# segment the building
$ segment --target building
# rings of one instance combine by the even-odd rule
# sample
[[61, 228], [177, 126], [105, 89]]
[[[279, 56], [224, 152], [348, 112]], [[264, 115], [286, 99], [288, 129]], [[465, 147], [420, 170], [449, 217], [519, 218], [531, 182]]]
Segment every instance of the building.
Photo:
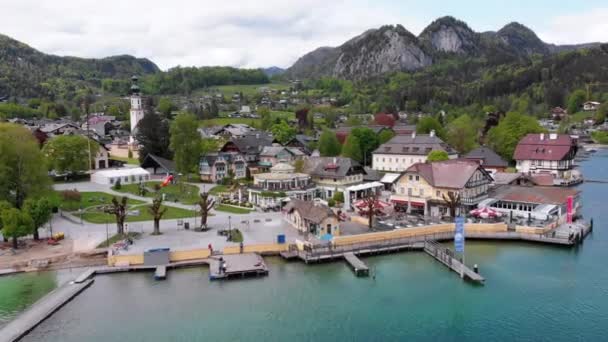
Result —
[[144, 111], [143, 100], [141, 95], [139, 86], [137, 84], [138, 79], [136, 75], [131, 78], [133, 83], [130, 89], [131, 93], [130, 100], [131, 107], [130, 108], [130, 144], [133, 145], [135, 141], [135, 136], [138, 123], [143, 119], [144, 115]]
[[396, 208], [429, 216], [445, 216], [450, 215], [450, 204], [446, 199], [459, 196], [460, 200], [457, 206], [456, 214], [475, 206], [487, 197], [492, 178], [489, 173], [475, 161], [459, 160], [451, 160], [442, 162], [424, 163], [418, 163], [411, 166], [402, 174], [395, 184], [396, 193], [390, 197]]
[[431, 151], [436, 150], [447, 152], [450, 159], [454, 159], [458, 157], [457, 152], [432, 132], [427, 135], [419, 135], [414, 132], [409, 135], [397, 135], [386, 143], [379, 146], [373, 153], [372, 168], [376, 170], [388, 172], [394, 171], [403, 172], [416, 163], [423, 163], [427, 161], [427, 156]]
[[201, 181], [210, 182], [219, 182], [228, 177], [232, 176], [233, 174], [235, 179], [247, 178], [247, 165], [244, 155], [234, 152], [217, 152], [215, 153], [210, 153], [203, 156], [199, 164], [199, 173]]
[[50, 123], [42, 125], [39, 129], [42, 133], [46, 134], [48, 138], [60, 135], [70, 135], [75, 133], [79, 131], [80, 127], [76, 124], [71, 122], [61, 122], [57, 123]]
[[311, 155], [312, 151], [310, 147], [318, 142], [318, 138], [301, 134], [297, 134], [292, 140], [285, 144], [285, 146], [290, 147], [297, 148], [303, 152], [307, 155]]
[[310, 234], [318, 238], [322, 238], [327, 235], [332, 236], [336, 236], [340, 235], [340, 229], [338, 216], [328, 207], [313, 201], [305, 201], [294, 199], [285, 206], [283, 211], [285, 220], [306, 236]]
[[171, 160], [166, 159], [152, 154], [149, 154], [144, 157], [144, 159], [140, 165], [141, 168], [145, 169], [150, 172], [154, 175], [161, 174], [167, 176], [172, 174], [176, 174], [175, 163]]
[[280, 144], [273, 144], [270, 146], [264, 146], [260, 154], [258, 165], [265, 167], [271, 167], [280, 163], [292, 163], [299, 159], [303, 159], [306, 155], [300, 150], [296, 148], [288, 147], [281, 146]]
[[599, 102], [592, 101], [588, 101], [583, 104], [583, 110], [586, 111], [596, 111], [599, 107], [602, 104]]
[[337, 128], [336, 131], [336, 137], [338, 138], [339, 142], [343, 144], [346, 140], [347, 136], [350, 134], [353, 129], [360, 128], [368, 128], [372, 130], [377, 135], [386, 130], [393, 132], [392, 128], [390, 126], [380, 125], [369, 125], [365, 126], [361, 126], [357, 127], [349, 126], [342, 126]]
[[572, 188], [557, 188], [559, 187], [506, 185], [499, 187], [492, 191], [489, 197], [478, 205], [480, 208], [489, 207], [496, 210], [507, 216], [513, 215], [514, 217], [527, 218], [544, 221], [557, 219], [566, 215], [568, 198], [572, 196], [573, 204], [573, 216], [577, 216], [581, 206], [580, 201], [580, 191]]
[[578, 150], [577, 139], [565, 134], [559, 134], [551, 133], [549, 134], [542, 133], [538, 134], [527, 134], [518, 144], [514, 153], [514, 157], [517, 171], [523, 173], [544, 173], [553, 175], [555, 185], [569, 185], [579, 183], [582, 179], [581, 173], [574, 169], [574, 159]]
[[555, 120], [559, 121], [563, 119], [567, 116], [567, 110], [558, 106], [551, 109], [550, 114], [552, 119]]
[[508, 167], [508, 162], [506, 161], [490, 148], [482, 146], [471, 151], [462, 157], [462, 159], [470, 160], [478, 162], [483, 168], [491, 174], [498, 172], [504, 172]]
[[272, 167], [269, 173], [262, 173], [253, 175], [253, 185], [249, 187], [249, 201], [256, 206], [263, 208], [275, 208], [281, 206], [281, 202], [287, 199], [296, 199], [308, 201], [312, 201], [314, 198], [316, 187], [312, 181], [310, 175], [302, 173], [296, 173], [294, 167], [285, 163], [279, 163]]
[[275, 139], [269, 134], [264, 132], [257, 131], [254, 133], [249, 133], [237, 138], [234, 138], [224, 144], [220, 151], [223, 152], [227, 152], [238, 153], [244, 156], [245, 159], [249, 166], [257, 171], [257, 164], [259, 161], [260, 154], [265, 146], [270, 146], [274, 143], [276, 143]]
[[110, 167], [109, 158], [109, 149], [103, 144], [93, 139], [91, 139], [91, 143], [94, 143], [98, 145], [97, 152], [93, 157], [93, 159], [91, 167], [94, 169], [104, 169]]
[[137, 167], [138, 168], [131, 168], [115, 169], [100, 171], [96, 172], [91, 175], [91, 182], [107, 185], [114, 185], [119, 182], [123, 185], [126, 184], [136, 184], [150, 180], [150, 176], [149, 172], [141, 168]]

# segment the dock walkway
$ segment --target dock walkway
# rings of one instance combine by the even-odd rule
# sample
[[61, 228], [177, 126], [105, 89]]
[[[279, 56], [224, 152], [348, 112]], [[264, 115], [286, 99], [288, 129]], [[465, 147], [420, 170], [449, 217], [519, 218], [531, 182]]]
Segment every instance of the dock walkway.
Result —
[[28, 309], [22, 313], [4, 327], [0, 332], [0, 342], [11, 342], [19, 340], [43, 321], [54, 313], [85, 289], [93, 283], [94, 279], [89, 279], [78, 283], [67, 283], [51, 292], [35, 303]]
[[161, 265], [157, 266], [155, 271], [154, 278], [157, 280], [162, 280], [166, 279], [166, 273], [167, 269], [165, 265]]
[[358, 276], [369, 276], [369, 270], [368, 266], [359, 259], [354, 253], [350, 252], [344, 254], [344, 258], [351, 268], [357, 277]]
[[[251, 276], [264, 276], [268, 274], [268, 268], [263, 259], [260, 255], [253, 253], [241, 254], [225, 255], [221, 256], [222, 260], [220, 262], [220, 257], [215, 257], [209, 259], [209, 276], [210, 280], [217, 280], [234, 278], [238, 277], [241, 278]], [[224, 262], [226, 267], [225, 271], [220, 271], [221, 262]]]
[[456, 273], [461, 274], [466, 278], [476, 283], [483, 284], [485, 280], [482, 276], [470, 269], [453, 255], [449, 249], [442, 246], [435, 241], [425, 241], [424, 250], [425, 252], [452, 270]]

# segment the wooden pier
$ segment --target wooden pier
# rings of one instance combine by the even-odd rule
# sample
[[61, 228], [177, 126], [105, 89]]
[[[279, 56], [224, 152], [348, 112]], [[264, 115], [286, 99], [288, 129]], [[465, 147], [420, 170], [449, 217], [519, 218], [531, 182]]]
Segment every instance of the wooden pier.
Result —
[[155, 271], [154, 278], [157, 280], [162, 280], [166, 279], [166, 273], [167, 269], [165, 265], [161, 265], [157, 266]]
[[[264, 276], [268, 274], [268, 269], [263, 259], [260, 255], [253, 253], [225, 255], [220, 257], [216, 257], [209, 259], [209, 276], [210, 280], [219, 280], [236, 278], [253, 277]], [[225, 266], [225, 270], [220, 268], [223, 262]]]
[[357, 276], [369, 276], [369, 270], [368, 266], [359, 259], [354, 253], [350, 252], [344, 254], [344, 258], [347, 263], [348, 263], [355, 274]]
[[424, 251], [431, 256], [449, 268], [463, 277], [472, 281], [479, 284], [483, 284], [485, 280], [482, 276], [470, 269], [458, 259], [454, 257], [453, 253], [448, 248], [441, 246], [438, 242], [430, 240], [432, 241], [425, 241], [424, 247]]

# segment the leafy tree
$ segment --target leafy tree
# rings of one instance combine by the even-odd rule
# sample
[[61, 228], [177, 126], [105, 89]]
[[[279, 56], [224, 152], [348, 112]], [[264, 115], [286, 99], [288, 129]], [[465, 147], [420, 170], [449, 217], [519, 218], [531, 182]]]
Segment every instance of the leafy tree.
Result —
[[344, 203], [344, 193], [341, 191], [336, 191], [333, 196], [333, 198], [335, 202]]
[[148, 208], [149, 211], [153, 218], [154, 224], [154, 229], [152, 235], [160, 235], [160, 221], [166, 212], [167, 212], [168, 208], [162, 206], [162, 196], [158, 196], [152, 200], [152, 204]]
[[0, 200], [5, 200], [12, 204], [15, 208], [21, 208], [26, 197], [35, 197], [50, 190], [50, 179], [47, 174], [44, 157], [40, 151], [37, 142], [29, 130], [21, 126], [12, 124], [0, 123]]
[[24, 211], [20, 210], [16, 208], [9, 208], [11, 209], [6, 209], [1, 212], [2, 217], [3, 231], [3, 236], [5, 236], [12, 239], [13, 248], [16, 249], [18, 248], [18, 238], [20, 237], [29, 235], [33, 231], [34, 227], [34, 223], [31, 217]]
[[442, 194], [442, 197], [449, 209], [451, 218], [452, 217], [456, 217], [456, 212], [461, 203], [461, 198], [460, 194], [455, 192], [449, 191], [447, 196], [444, 194]]
[[391, 130], [382, 130], [378, 136], [378, 140], [379, 144], [383, 144], [391, 140], [395, 135], [395, 133]]
[[156, 108], [165, 118], [170, 118], [172, 112], [175, 108], [175, 106], [169, 98], [164, 97], [160, 98], [160, 99]]
[[[8, 202], [3, 200], [1, 201], [0, 202], [0, 232], [3, 228], [2, 217], [2, 213], [4, 210], [11, 209], [12, 207], [12, 205]], [[8, 241], [8, 237], [4, 234], [3, 233], [4, 242], [6, 242]]]
[[360, 162], [362, 161], [362, 149], [359, 140], [357, 136], [353, 134], [349, 134], [346, 139], [345, 143], [342, 147], [342, 156], [347, 157]]
[[416, 133], [421, 134], [430, 134], [430, 132], [434, 130], [436, 135], [444, 140], [445, 134], [444, 129], [440, 122], [434, 117], [427, 116], [422, 118], [418, 121], [416, 127]]
[[112, 197], [111, 204], [104, 208], [104, 212], [114, 215], [116, 220], [117, 228], [117, 234], [124, 235], [124, 224], [127, 214], [128, 206], [127, 208], [128, 197], [123, 196], [120, 201], [116, 197]]
[[449, 156], [447, 152], [442, 150], [432, 150], [427, 156], [427, 161], [433, 163], [431, 162], [435, 162], [449, 160]]
[[604, 123], [608, 114], [608, 102], [605, 102], [600, 105], [595, 114], [594, 117], [595, 124], [600, 125]]
[[514, 112], [510, 112], [502, 119], [498, 125], [490, 129], [487, 136], [487, 144], [506, 160], [513, 160], [513, 153], [519, 141], [526, 135], [530, 133], [540, 133], [545, 131], [535, 118]]
[[360, 117], [359, 116], [351, 115], [349, 115], [345, 123], [346, 126], [353, 127], [362, 125], [363, 123]]
[[38, 229], [46, 223], [51, 220], [52, 216], [52, 206], [48, 199], [44, 197], [42, 197], [36, 200], [34, 199], [27, 199], [24, 203], [24, 211], [28, 213], [31, 218], [33, 222], [33, 232], [34, 240], [39, 240], [39, 234]]
[[206, 228], [207, 226], [207, 220], [209, 213], [213, 207], [215, 203], [215, 200], [209, 197], [209, 193], [208, 192], [204, 192], [199, 194], [200, 198], [197, 204], [198, 205], [200, 209], [201, 221], [201, 228]]
[[294, 163], [294, 171], [297, 173], [301, 173], [304, 171], [305, 163], [304, 159], [297, 159]]
[[329, 157], [338, 156], [341, 151], [341, 145], [337, 138], [335, 133], [329, 130], [324, 130], [319, 139], [319, 143], [318, 143], [320, 155], [324, 157]]
[[569, 95], [567, 102], [567, 109], [569, 114], [573, 114], [578, 112], [582, 109], [581, 108], [586, 100], [586, 93], [585, 91], [581, 89], [577, 89]]
[[172, 159], [172, 154], [170, 148], [170, 134], [168, 121], [160, 119], [160, 116], [152, 112], [147, 112], [137, 125], [136, 138], [140, 146], [139, 151], [139, 158], [141, 163], [148, 154], [156, 155], [168, 159]]
[[[90, 169], [89, 157], [90, 155], [92, 160], [97, 153], [100, 145], [95, 142], [89, 141], [85, 136], [75, 135], [62, 135], [51, 138], [43, 148], [42, 152], [47, 157], [49, 169], [54, 170], [58, 173], [79, 173]], [[89, 145], [91, 150], [89, 155]]]
[[281, 120], [280, 122], [275, 124], [271, 126], [271, 131], [273, 135], [281, 144], [285, 144], [294, 138], [297, 132], [296, 128], [289, 125], [285, 120]]
[[372, 158], [372, 152], [378, 148], [379, 144], [378, 137], [375, 132], [371, 129], [366, 127], [357, 127], [352, 130], [349, 136], [352, 135], [357, 136], [361, 150], [361, 157], [360, 161], [367, 165], [368, 161], [371, 162]]
[[174, 158], [177, 171], [184, 174], [188, 175], [197, 171], [201, 155], [202, 141], [200, 134], [197, 130], [198, 122], [195, 116], [191, 114], [180, 114], [175, 119], [171, 125], [171, 142], [170, 146], [174, 153]]
[[477, 129], [470, 117], [465, 114], [452, 121], [447, 127], [446, 138], [446, 142], [454, 148], [460, 153], [465, 154], [472, 150], [476, 145]]
[[201, 155], [205, 155], [214, 152], [218, 151], [219, 147], [219, 142], [217, 139], [211, 138], [205, 138], [201, 139]]
[[272, 125], [272, 116], [270, 111], [267, 107], [263, 106], [265, 107], [260, 107], [257, 112], [261, 119], [261, 129], [264, 130], [269, 130]]

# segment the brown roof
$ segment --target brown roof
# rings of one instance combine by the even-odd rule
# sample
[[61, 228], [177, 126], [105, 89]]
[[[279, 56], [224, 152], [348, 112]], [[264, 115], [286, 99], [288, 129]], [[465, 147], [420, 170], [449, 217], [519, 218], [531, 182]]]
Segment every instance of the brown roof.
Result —
[[498, 187], [492, 197], [499, 200], [528, 203], [561, 205], [566, 203], [568, 196], [577, 197], [581, 191], [571, 188], [536, 186], [535, 187], [523, 186], [506, 185]]
[[481, 146], [471, 151], [463, 157], [464, 159], [475, 160], [479, 160], [484, 167], [508, 167], [508, 163], [504, 160], [495, 152], [491, 149], [485, 146]]
[[542, 133], [538, 134], [529, 134], [522, 138], [515, 149], [514, 156], [514, 160], [556, 160], [573, 159], [577, 149], [577, 141], [566, 134], [547, 134]]
[[291, 199], [290, 202], [283, 208], [288, 212], [295, 210], [297, 210], [303, 218], [307, 220], [318, 224], [322, 222], [325, 218], [336, 216], [334, 212], [328, 207], [320, 204], [316, 204], [311, 201], [305, 201], [297, 199]]
[[450, 160], [446, 161], [429, 163], [418, 163], [413, 165], [406, 170], [404, 174], [411, 173], [416, 173], [425, 179], [428, 183], [434, 187], [456, 189], [462, 189], [473, 175], [478, 169], [488, 177], [488, 181], [491, 181], [491, 178], [487, 172], [475, 161], [461, 160]]

